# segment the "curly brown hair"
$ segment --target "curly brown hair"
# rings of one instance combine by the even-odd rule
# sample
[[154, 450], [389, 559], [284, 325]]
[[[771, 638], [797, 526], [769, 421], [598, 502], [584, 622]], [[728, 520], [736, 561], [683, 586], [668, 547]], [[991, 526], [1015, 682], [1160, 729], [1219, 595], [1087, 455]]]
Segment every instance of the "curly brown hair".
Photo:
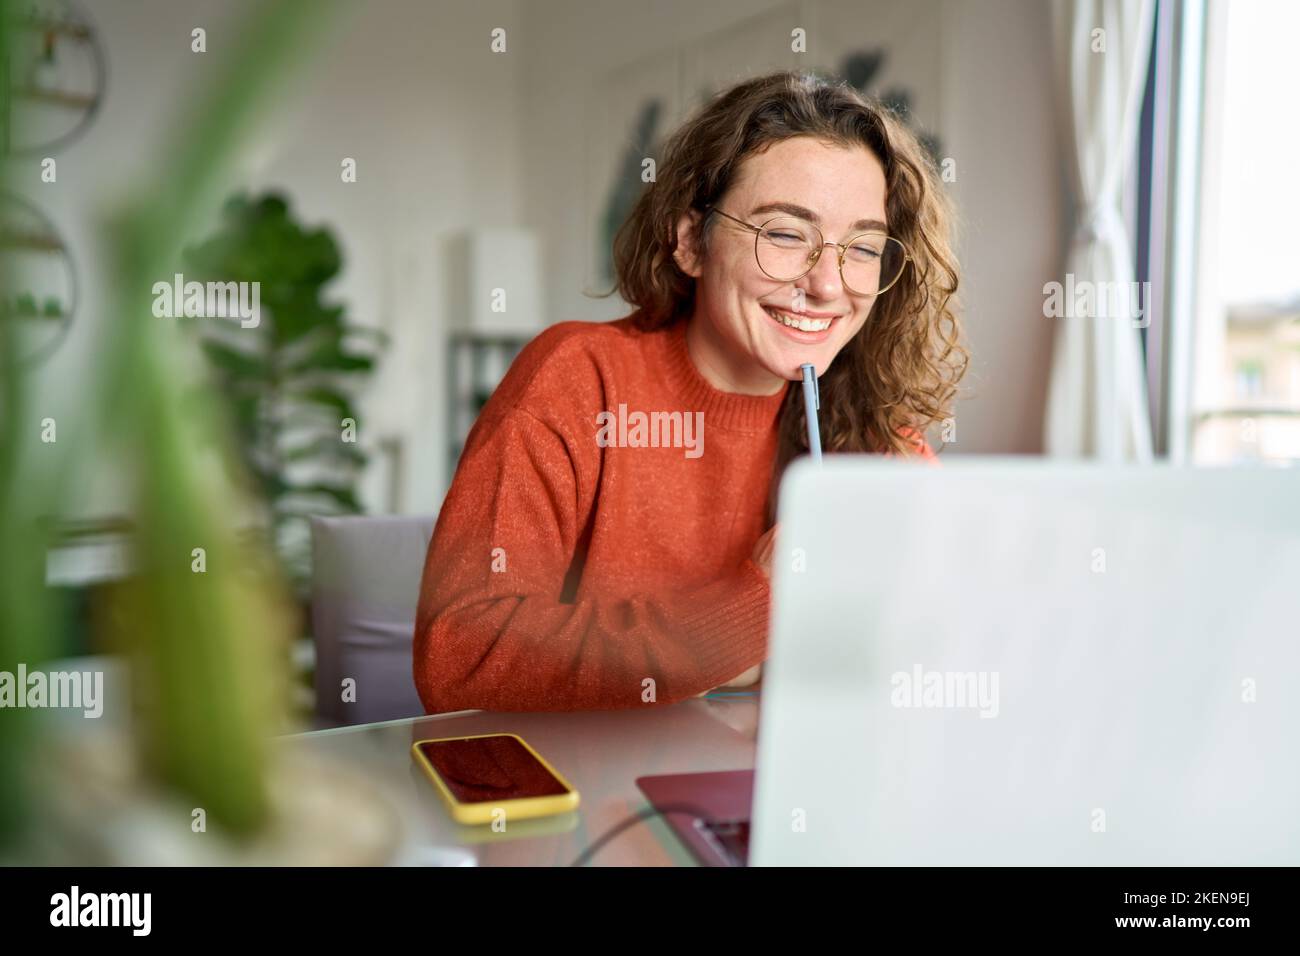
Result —
[[[745, 158], [788, 138], [808, 136], [843, 147], [866, 146], [884, 167], [886, 183], [886, 213], [891, 235], [906, 244], [914, 261], [901, 281], [874, 304], [869, 320], [838, 355], [820, 379], [821, 431], [825, 451], [903, 454], [916, 451], [926, 429], [947, 416], [970, 357], [960, 342], [960, 327], [955, 311], [958, 271], [951, 245], [954, 214], [932, 160], [916, 136], [894, 115], [847, 84], [808, 73], [783, 71], [749, 79], [715, 95], [695, 112], [667, 141], [656, 179], [642, 194], [614, 238], [615, 289], [638, 310], [635, 322], [649, 332], [690, 316], [694, 306], [695, 281], [674, 262], [679, 218], [692, 210], [701, 211], [723, 199]], [[769, 516], [773, 513], [777, 486], [788, 462], [808, 449], [800, 389], [790, 389], [778, 419], [779, 440], [769, 501]], [[706, 255], [715, 217], [695, 218], [695, 246]]]

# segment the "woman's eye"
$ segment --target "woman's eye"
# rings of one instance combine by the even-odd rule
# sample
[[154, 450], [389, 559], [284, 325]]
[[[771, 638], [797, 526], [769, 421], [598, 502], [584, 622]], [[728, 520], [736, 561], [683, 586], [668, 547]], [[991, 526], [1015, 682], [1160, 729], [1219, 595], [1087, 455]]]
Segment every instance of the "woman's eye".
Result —
[[873, 261], [879, 258], [881, 254], [879, 250], [870, 246], [858, 245], [850, 246], [850, 254], [856, 259], [862, 261]]

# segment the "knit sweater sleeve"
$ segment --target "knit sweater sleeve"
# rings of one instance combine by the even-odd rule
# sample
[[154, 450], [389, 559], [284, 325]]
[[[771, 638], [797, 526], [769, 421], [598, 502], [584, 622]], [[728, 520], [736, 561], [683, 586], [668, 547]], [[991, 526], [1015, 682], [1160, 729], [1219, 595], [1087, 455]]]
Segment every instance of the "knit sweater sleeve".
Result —
[[748, 559], [718, 579], [668, 592], [618, 596], [580, 593], [572, 604], [562, 600], [566, 576], [580, 547], [593, 497], [579, 479], [592, 473], [592, 463], [578, 458], [599, 453], [594, 442], [568, 440], [556, 422], [517, 405], [476, 424], [441, 511], [425, 562], [414, 640], [414, 681], [428, 713], [472, 708], [502, 711], [616, 709], [675, 702], [722, 684], [765, 659], [771, 588], [762, 572]]

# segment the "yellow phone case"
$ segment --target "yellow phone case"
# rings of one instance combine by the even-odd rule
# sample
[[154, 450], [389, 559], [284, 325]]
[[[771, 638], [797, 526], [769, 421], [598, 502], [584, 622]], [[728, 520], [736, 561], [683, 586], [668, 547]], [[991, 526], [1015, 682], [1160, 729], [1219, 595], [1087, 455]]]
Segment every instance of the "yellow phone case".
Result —
[[[518, 820], [553, 815], [575, 810], [579, 804], [579, 792], [519, 735], [494, 733], [447, 738], [432, 738], [416, 741], [412, 745], [411, 751], [414, 758], [430, 779], [456, 822], [468, 825], [480, 825], [493, 823], [495, 811], [502, 811], [506, 820]], [[422, 744], [460, 740], [481, 739], [488, 737], [513, 737], [566, 789], [567, 793], [506, 800], [498, 802], [465, 803], [458, 800], [420, 749]]]

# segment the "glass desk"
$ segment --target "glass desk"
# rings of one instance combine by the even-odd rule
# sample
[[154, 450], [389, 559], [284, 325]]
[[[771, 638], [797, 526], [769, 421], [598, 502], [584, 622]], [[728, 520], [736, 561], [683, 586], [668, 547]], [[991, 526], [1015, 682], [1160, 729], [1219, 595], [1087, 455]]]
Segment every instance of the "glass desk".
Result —
[[[277, 738], [284, 747], [298, 748], [361, 773], [386, 796], [397, 812], [402, 833], [397, 865], [567, 866], [611, 828], [649, 806], [634, 781], [640, 776], [754, 768], [759, 695], [752, 693], [715, 695], [667, 706], [609, 712], [508, 714], [472, 711], [316, 731]], [[508, 732], [520, 735], [580, 791], [580, 809], [562, 816], [506, 823], [505, 832], [494, 832], [490, 826], [470, 827], [454, 823], [427, 777], [413, 761], [409, 748], [418, 739]], [[692, 865], [694, 861], [661, 818], [653, 817], [618, 834], [591, 859], [591, 865]]]

